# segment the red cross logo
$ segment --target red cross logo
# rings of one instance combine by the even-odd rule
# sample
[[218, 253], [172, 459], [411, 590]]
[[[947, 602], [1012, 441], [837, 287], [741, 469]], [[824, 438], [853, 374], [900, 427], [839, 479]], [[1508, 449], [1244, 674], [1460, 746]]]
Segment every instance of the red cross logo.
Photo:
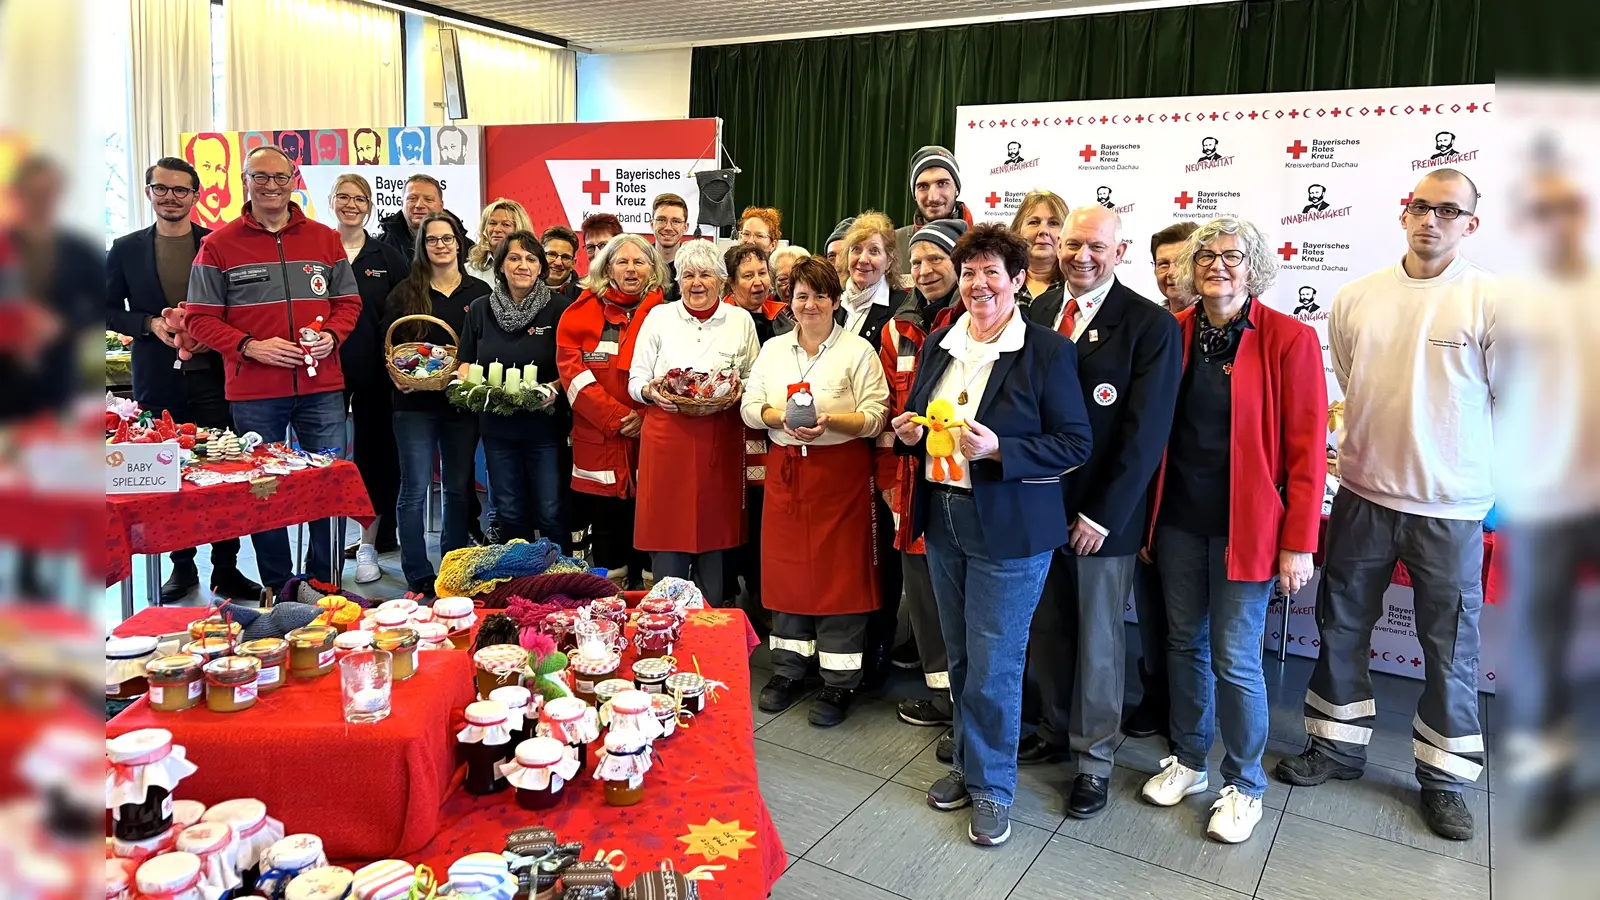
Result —
[[1195, 200], [1185, 190], [1178, 196], [1174, 198], [1174, 202], [1179, 206], [1181, 210], [1186, 210], [1188, 205]]
[[1415, 657], [1410, 661], [1414, 668], [1418, 667], [1422, 664], [1423, 660], [1419, 657]]
[[1086, 164], [1091, 161], [1098, 154], [1092, 145], [1086, 145], [1084, 149], [1078, 153]]
[[1106, 385], [1102, 385], [1096, 390], [1095, 395], [1097, 401], [1103, 405], [1109, 404], [1115, 397], [1115, 393], [1113, 389]]
[[996, 208], [1003, 198], [997, 192], [991, 191], [991, 194], [984, 199], [989, 205], [991, 209]]
[[1248, 116], [1252, 121], [1258, 117], [1258, 113], [1252, 109]]
[[1414, 198], [1414, 192], [1409, 194], [1404, 198], [1402, 198], [1400, 205], [1404, 207], [1409, 205]]
[[1421, 113], [1427, 114], [1433, 108], [1428, 105], [1423, 105], [1420, 109]]
[[582, 191], [590, 195], [590, 203], [598, 205], [601, 200], [601, 196], [612, 191], [610, 181], [601, 180], [599, 168], [591, 169], [591, 178], [581, 184]]
[[313, 267], [308, 264], [303, 267], [303, 273], [310, 275], [313, 271]]
[[1032, 121], [1032, 125], [1036, 127], [1040, 125], [1041, 121], [1037, 118]]
[[1210, 121], [1216, 121], [1219, 117], [1216, 112], [1212, 112], [1209, 116]]
[[974, 121], [969, 121], [968, 125], [969, 129], [971, 129], [976, 127], [976, 122]]
[[1141, 113], [1140, 115], [1136, 116], [1135, 119], [1136, 122], [1141, 123], [1145, 120]]
[[1375, 114], [1380, 116], [1386, 114], [1387, 110], [1385, 106], [1380, 105], [1375, 108]]
[[1304, 145], [1298, 138], [1292, 145], [1286, 148], [1286, 152], [1290, 154], [1297, 160], [1306, 152], [1310, 149]]
[[1290, 118], [1298, 118], [1300, 114], [1298, 109], [1293, 109], [1289, 112]]
[[1284, 245], [1276, 251], [1282, 257], [1286, 263], [1292, 261], [1292, 258], [1300, 252], [1291, 242], [1286, 241]]
[[1479, 106], [1474, 102], [1467, 105], [1466, 109], [1470, 112], [1475, 113]]
[[1333, 116], [1337, 117], [1342, 114], [1340, 108], [1336, 107], [1331, 110]]

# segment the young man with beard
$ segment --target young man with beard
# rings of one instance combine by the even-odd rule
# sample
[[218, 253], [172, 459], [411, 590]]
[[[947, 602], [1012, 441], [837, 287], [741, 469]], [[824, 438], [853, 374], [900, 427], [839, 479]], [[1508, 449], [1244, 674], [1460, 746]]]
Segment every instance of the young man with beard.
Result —
[[553, 292], [561, 294], [571, 300], [575, 300], [582, 290], [575, 272], [576, 255], [579, 242], [577, 235], [569, 228], [563, 225], [555, 225], [546, 229], [539, 239], [545, 250], [546, 272], [546, 284]]
[[677, 282], [676, 255], [688, 227], [688, 204], [679, 195], [672, 193], [662, 193], [653, 200], [651, 224], [656, 251], [667, 267], [669, 275], [669, 284], [663, 289], [664, 301], [670, 302], [680, 299], [680, 289]]
[[[152, 226], [123, 236], [114, 241], [106, 257], [107, 326], [134, 339], [131, 349], [134, 399], [155, 415], [168, 410], [176, 420], [206, 427], [232, 427], [225, 391], [222, 357], [214, 350], [203, 350], [177, 367], [176, 341], [161, 314], [186, 299], [191, 269], [202, 239], [212, 232], [189, 219], [202, 185], [197, 170], [181, 158], [163, 157], [145, 171], [145, 192], [156, 217]], [[235, 565], [241, 541], [235, 538], [212, 543], [210, 590], [230, 600], [258, 601], [263, 588], [242, 574]], [[199, 584], [195, 547], [171, 552], [173, 570], [159, 592], [163, 604], [178, 602]]]
[[912, 224], [896, 229], [896, 242], [904, 274], [910, 274], [909, 244], [912, 236], [925, 225], [941, 219], [961, 219], [970, 227], [973, 221], [970, 211], [958, 199], [961, 186], [960, 171], [950, 150], [937, 145], [927, 145], [916, 151], [911, 160], [910, 180], [917, 212]]
[[[416, 230], [419, 223], [430, 213], [444, 212], [455, 217], [444, 206], [444, 188], [438, 180], [426, 174], [418, 173], [408, 178], [402, 209], [382, 218], [380, 222], [380, 239], [401, 252], [408, 264], [412, 261], [415, 250]], [[468, 259], [475, 242], [464, 237], [464, 245], [460, 248], [462, 261]], [[457, 216], [458, 231], [464, 231]]]

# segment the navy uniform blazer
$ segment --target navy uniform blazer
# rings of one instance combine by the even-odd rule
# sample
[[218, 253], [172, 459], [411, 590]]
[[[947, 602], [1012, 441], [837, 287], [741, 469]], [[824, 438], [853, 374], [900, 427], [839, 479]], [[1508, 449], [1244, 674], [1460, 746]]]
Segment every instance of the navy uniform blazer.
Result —
[[[161, 315], [166, 306], [166, 298], [156, 267], [154, 229], [153, 225], [122, 236], [114, 241], [106, 256], [106, 312], [107, 328], [133, 337], [132, 351], [133, 397], [145, 408], [183, 410], [186, 404], [181, 371], [174, 368], [178, 353], [148, 330], [148, 319]], [[191, 233], [196, 254], [202, 238], [211, 230], [191, 222]], [[212, 364], [221, 367], [221, 355], [214, 354]]]
[[[1022, 558], [1053, 550], [1067, 542], [1068, 525], [1061, 487], [1062, 475], [1090, 457], [1092, 435], [1077, 375], [1077, 353], [1073, 344], [1049, 329], [1027, 321], [1023, 348], [1002, 354], [995, 363], [973, 418], [998, 435], [1001, 458], [970, 461], [968, 468], [986, 545], [1000, 559]], [[950, 327], [962, 327], [958, 323], [935, 331], [925, 341], [906, 408], [923, 413], [952, 358], [939, 344]], [[911, 506], [913, 540], [925, 533], [932, 485], [922, 475], [923, 469], [919, 462]], [[925, 438], [913, 447], [896, 441], [896, 452], [925, 458]]]
[[[1096, 556], [1113, 557], [1137, 554], [1144, 538], [1148, 489], [1166, 448], [1183, 370], [1183, 350], [1180, 328], [1168, 310], [1115, 281], [1076, 346], [1079, 378], [1093, 436], [1093, 448], [1087, 462], [1064, 480], [1063, 489], [1069, 523], [1081, 514], [1110, 531]], [[1051, 329], [1066, 299], [1059, 286], [1039, 295], [1027, 313], [1034, 322]]]

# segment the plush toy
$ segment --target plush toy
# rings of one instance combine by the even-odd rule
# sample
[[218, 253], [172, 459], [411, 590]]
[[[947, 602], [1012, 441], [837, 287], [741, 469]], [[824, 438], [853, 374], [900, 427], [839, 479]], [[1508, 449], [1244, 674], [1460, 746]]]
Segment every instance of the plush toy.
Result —
[[173, 368], [181, 368], [182, 361], [190, 359], [197, 353], [205, 352], [208, 348], [193, 338], [186, 329], [187, 301], [180, 301], [176, 306], [164, 309], [161, 316], [167, 328], [174, 338], [178, 358], [175, 362]]
[[555, 641], [547, 635], [530, 629], [522, 629], [521, 646], [529, 651], [529, 665], [535, 675], [528, 685], [529, 689], [542, 697], [545, 703], [552, 699], [573, 696], [570, 687], [563, 677], [568, 665], [568, 657], [556, 649]]
[[[955, 407], [948, 399], [938, 398], [929, 403], [926, 416], [912, 416], [912, 421], [929, 429], [926, 441], [926, 451], [932, 462], [932, 480], [938, 482], [960, 480], [963, 476], [963, 471], [953, 458], [957, 447], [953, 429], [966, 426], [963, 420], [955, 420]], [[945, 468], [947, 463], [949, 472], [947, 479]]]
[[305, 349], [304, 362], [308, 368], [307, 375], [315, 378], [317, 373], [316, 369], [317, 361], [309, 352], [309, 346], [316, 344], [320, 340], [324, 319], [319, 315], [311, 325], [299, 329], [299, 340]]
[[792, 385], [789, 390], [789, 394], [785, 409], [784, 421], [786, 426], [791, 429], [806, 427], [816, 427], [817, 417], [813, 394], [806, 388], [800, 385]]

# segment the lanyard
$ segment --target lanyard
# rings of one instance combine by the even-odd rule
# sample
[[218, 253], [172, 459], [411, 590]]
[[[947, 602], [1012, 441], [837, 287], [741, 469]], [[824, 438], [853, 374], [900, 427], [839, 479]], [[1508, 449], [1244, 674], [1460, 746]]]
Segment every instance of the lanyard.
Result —
[[[823, 356], [833, 345], [825, 340], [820, 346], [815, 358], [802, 368], [802, 364], [798, 359], [796, 364], [799, 375], [796, 383], [806, 383], [809, 373], [821, 360]], [[800, 345], [798, 334], [794, 346], [804, 354], [804, 347]]]

